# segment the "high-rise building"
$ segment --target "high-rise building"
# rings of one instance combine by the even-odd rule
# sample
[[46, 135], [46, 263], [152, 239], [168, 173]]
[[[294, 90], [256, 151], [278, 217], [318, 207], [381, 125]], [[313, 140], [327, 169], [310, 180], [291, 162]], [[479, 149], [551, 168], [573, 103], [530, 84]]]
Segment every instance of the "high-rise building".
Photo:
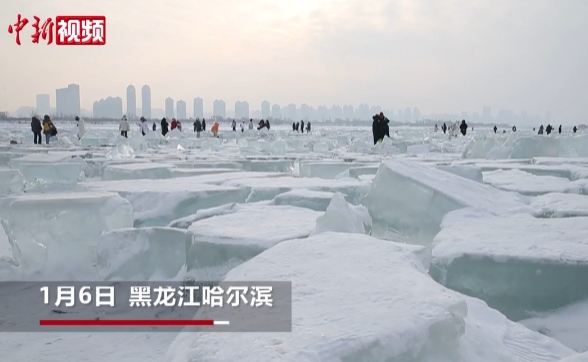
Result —
[[107, 97], [106, 99], [102, 99], [93, 103], [93, 118], [100, 119], [120, 119], [123, 114], [123, 103], [122, 98], [118, 97]]
[[343, 119], [346, 120], [351, 120], [355, 119], [354, 109], [352, 105], [345, 105], [343, 108], [342, 113], [343, 111]]
[[134, 86], [130, 84], [127, 88], [126, 93], [127, 100], [126, 115], [128, 120], [133, 120], [137, 118], [136, 115], [136, 90]]
[[177, 119], [180, 120], [186, 120], [187, 118], [187, 107], [186, 102], [182, 100], [178, 100], [176, 104], [176, 111]]
[[213, 116], [217, 117], [226, 118], [226, 103], [222, 100], [215, 100], [213, 103]]
[[261, 118], [264, 119], [269, 119], [271, 115], [270, 107], [270, 103], [268, 101], [264, 100], [261, 104]]
[[235, 104], [235, 118], [238, 119], [249, 119], [249, 103], [245, 101], [241, 102], [242, 101], [237, 101]]
[[165, 99], [164, 110], [165, 108], [165, 117], [169, 119], [175, 118], [174, 117], [174, 100], [170, 97], [169, 97]]
[[204, 117], [203, 100], [202, 98], [198, 97], [193, 100], [193, 114], [194, 118], [198, 118], [200, 119]]
[[145, 84], [142, 88], [142, 103], [141, 107], [142, 111], [142, 117], [143, 117], [147, 119], [151, 119], [152, 117], [152, 111], [151, 94], [151, 90], [149, 86]]
[[58, 117], [68, 118], [72, 118], [80, 115], [81, 108], [80, 105], [80, 92], [79, 85], [74, 84], [70, 84], [67, 88], [56, 89], [56, 112]]
[[408, 122], [412, 121], [413, 117], [412, 116], [412, 109], [410, 108], [406, 108], [404, 112], [404, 120]]
[[276, 119], [281, 119], [281, 107], [277, 104], [273, 104], [271, 110], [271, 118]]
[[418, 120], [417, 121], [421, 119], [421, 115], [420, 110], [416, 107], [414, 107], [413, 112], [413, 116], [414, 120]]
[[289, 104], [287, 107], [287, 118], [291, 120], [297, 120], [297, 108], [295, 104]]
[[333, 105], [331, 108], [330, 113], [330, 117], [334, 120], [339, 120], [343, 119], [343, 115], [342, 108], [338, 105]]
[[301, 118], [306, 121], [310, 120], [311, 118], [311, 112], [310, 107], [306, 104], [305, 103], [300, 106], [300, 118]]
[[36, 97], [36, 113], [40, 116], [49, 115], [51, 111], [50, 102], [50, 95], [48, 94], [37, 94]]
[[330, 118], [329, 110], [326, 106], [322, 105], [320, 105], [317, 110], [317, 118], [322, 121], [326, 120]]

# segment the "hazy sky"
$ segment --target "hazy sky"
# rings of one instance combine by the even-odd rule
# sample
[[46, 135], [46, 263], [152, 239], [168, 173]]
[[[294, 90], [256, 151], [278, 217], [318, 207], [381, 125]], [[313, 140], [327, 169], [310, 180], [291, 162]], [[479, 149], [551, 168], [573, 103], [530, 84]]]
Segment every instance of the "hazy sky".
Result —
[[[585, 121], [588, 113], [588, 0], [280, 0], [123, 0], [6, 0], [0, 6], [0, 21], [3, 31], [0, 37], [0, 110], [15, 111], [18, 106], [34, 105], [36, 93], [49, 93], [54, 107], [56, 89], [73, 82], [81, 86], [82, 107], [90, 110], [93, 101], [111, 95], [125, 97], [126, 86], [134, 83], [139, 93], [143, 83], [151, 86], [153, 108], [163, 108], [165, 97], [186, 100], [191, 113], [193, 97], [200, 96], [205, 100], [205, 111], [211, 111], [213, 99], [224, 99], [231, 110], [236, 100], [249, 100], [252, 109], [258, 109], [262, 99], [283, 105], [288, 103], [320, 105], [369, 103], [395, 109], [418, 106], [423, 113], [478, 111], [485, 105], [491, 105], [495, 113], [500, 107], [544, 115], [549, 109], [553, 114]], [[44, 18], [60, 15], [105, 15], [107, 19], [107, 46], [62, 46], [30, 43], [31, 24], [21, 33], [22, 46], [16, 46], [14, 35], [7, 32], [8, 25], [15, 22], [18, 12], [32, 20], [34, 15]]]

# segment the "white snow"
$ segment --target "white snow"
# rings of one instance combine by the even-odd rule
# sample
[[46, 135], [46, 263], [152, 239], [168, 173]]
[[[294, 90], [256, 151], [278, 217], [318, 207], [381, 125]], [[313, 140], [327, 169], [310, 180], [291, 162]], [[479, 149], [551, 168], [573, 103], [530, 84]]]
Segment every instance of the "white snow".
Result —
[[303, 189], [294, 189], [277, 195], [272, 201], [273, 204], [278, 205], [288, 205], [307, 208], [317, 211], [325, 211], [329, 205], [334, 194], [332, 192], [320, 191], [315, 191], [301, 188]]
[[442, 229], [436, 236], [434, 240], [433, 255], [438, 264], [449, 264], [456, 258], [466, 255], [476, 257], [487, 257], [499, 260], [504, 260], [513, 258], [521, 260], [539, 261], [563, 264], [588, 264], [588, 218], [542, 219], [537, 219], [525, 213], [503, 217], [476, 219], [461, 223], [454, 223]]
[[540, 314], [532, 318], [525, 320], [519, 322], [531, 329], [556, 339], [577, 352], [584, 352], [588, 351], [588, 339], [586, 338], [588, 334], [588, 300], [564, 307], [558, 310]]
[[581, 216], [588, 216], [588, 196], [584, 195], [553, 193], [549, 193], [533, 198], [528, 205], [533, 209], [533, 214], [537, 217], [554, 217], [559, 218]]
[[489, 184], [499, 189], [507, 191], [513, 191], [532, 196], [545, 194], [554, 192], [580, 194], [582, 189], [581, 185], [564, 178], [552, 176], [537, 176], [527, 172], [515, 169], [506, 171], [502, 170], [491, 171], [483, 173], [484, 182]]
[[257, 248], [262, 251], [284, 240], [307, 237], [313, 231], [317, 219], [322, 213], [308, 209], [289, 206], [242, 205], [232, 213], [203, 219], [196, 221], [187, 229], [195, 234], [194, 242], [205, 242], [212, 243], [245, 245], [252, 248]]

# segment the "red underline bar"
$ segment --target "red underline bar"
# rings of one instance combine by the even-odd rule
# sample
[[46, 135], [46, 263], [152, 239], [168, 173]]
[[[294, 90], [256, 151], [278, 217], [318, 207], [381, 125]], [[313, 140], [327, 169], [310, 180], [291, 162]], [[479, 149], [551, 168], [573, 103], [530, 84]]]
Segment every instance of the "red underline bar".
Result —
[[97, 320], [91, 319], [93, 320], [40, 320], [40, 326], [205, 326], [224, 325], [228, 325], [229, 321], [201, 320]]

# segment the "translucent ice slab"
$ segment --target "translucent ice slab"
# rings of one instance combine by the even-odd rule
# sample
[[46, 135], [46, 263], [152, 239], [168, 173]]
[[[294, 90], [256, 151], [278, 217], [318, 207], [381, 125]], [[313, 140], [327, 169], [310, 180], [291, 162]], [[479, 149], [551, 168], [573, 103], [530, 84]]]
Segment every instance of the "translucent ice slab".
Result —
[[436, 345], [456, 343], [464, 331], [467, 306], [463, 299], [439, 285], [418, 269], [419, 262], [410, 249], [399, 244], [375, 239], [365, 235], [338, 233], [324, 233], [307, 239], [288, 241], [277, 245], [230, 271], [224, 280], [267, 280], [292, 282], [292, 307], [293, 328], [291, 333], [180, 333], [168, 351], [167, 362], [219, 362], [240, 361], [273, 362], [277, 360], [297, 362], [324, 361], [415, 361], [408, 356], [417, 356]]
[[6, 233], [11, 241], [14, 259], [29, 272], [45, 271], [49, 276], [52, 272], [75, 279], [80, 276], [95, 275], [96, 246], [103, 231], [132, 226], [133, 221], [131, 204], [117, 194], [104, 192], [76, 192], [74, 193], [29, 194], [3, 199], [0, 211]]
[[122, 180], [145, 179], [162, 179], [171, 178], [173, 174], [172, 171], [176, 167], [170, 164], [156, 163], [153, 162], [149, 163], [131, 163], [115, 165], [110, 165], [105, 168], [102, 175], [102, 180], [108, 181], [109, 180]]
[[201, 219], [192, 223], [188, 230], [194, 234], [194, 243], [190, 251], [189, 262], [189, 268], [214, 266], [234, 259], [247, 260], [267, 249], [285, 240], [307, 237], [314, 230], [317, 218], [323, 214], [312, 210], [289, 206], [253, 205], [240, 205], [220, 215]]
[[434, 237], [433, 260], [430, 273], [436, 280], [454, 290], [485, 300], [490, 307], [497, 309], [513, 320], [528, 318], [530, 312], [540, 312], [552, 310], [588, 298], [588, 238], [588, 218], [538, 219], [526, 214], [504, 217], [471, 219], [449, 223]]
[[106, 279], [119, 278], [129, 280], [147, 280], [151, 278], [168, 279], [174, 278], [187, 264], [187, 253], [192, 243], [192, 234], [184, 230], [172, 228], [149, 227], [145, 228], [118, 229], [103, 234], [97, 248], [97, 269], [100, 277]]
[[481, 209], [497, 215], [517, 211], [525, 206], [523, 202], [516, 194], [501, 191], [489, 186], [438, 169], [434, 166], [410, 161], [399, 160], [382, 162], [369, 193], [362, 203], [368, 208], [376, 229], [393, 229], [400, 232], [409, 237], [415, 242], [428, 244], [439, 230], [442, 219], [448, 212], [466, 207]]

